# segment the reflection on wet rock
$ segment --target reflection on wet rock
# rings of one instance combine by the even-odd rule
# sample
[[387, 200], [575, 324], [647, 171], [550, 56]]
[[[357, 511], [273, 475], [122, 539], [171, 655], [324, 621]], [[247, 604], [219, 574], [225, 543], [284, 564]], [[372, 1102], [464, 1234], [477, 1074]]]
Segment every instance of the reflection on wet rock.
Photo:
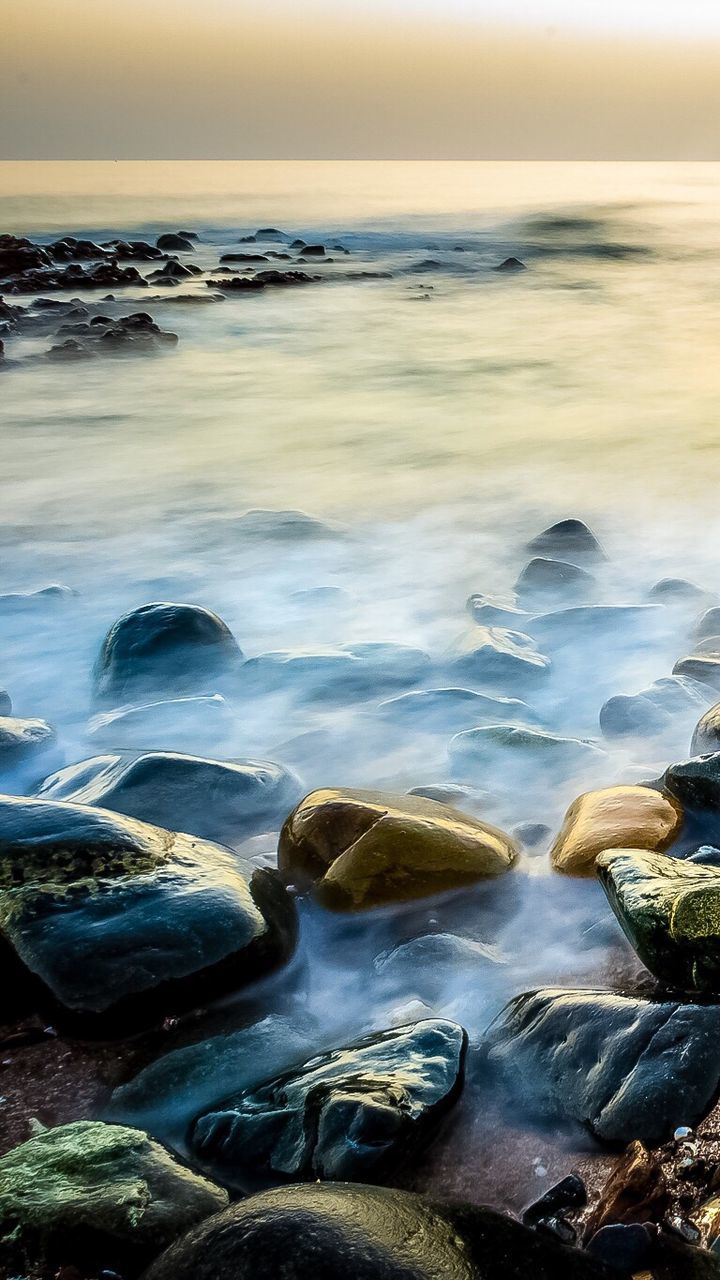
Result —
[[223, 1184], [243, 1187], [257, 1180], [383, 1179], [431, 1140], [434, 1129], [460, 1092], [467, 1037], [461, 1027], [448, 1021], [431, 1020], [375, 1034], [351, 1045], [310, 1059], [300, 1068], [249, 1091], [229, 1096], [198, 1117], [190, 1128], [189, 1147], [195, 1159]]
[[304, 890], [310, 889], [321, 904], [333, 910], [350, 911], [415, 899], [472, 884], [507, 872], [518, 854], [510, 836], [453, 808], [423, 798], [357, 790], [318, 790], [305, 797], [283, 825], [278, 851], [278, 865], [285, 880]]

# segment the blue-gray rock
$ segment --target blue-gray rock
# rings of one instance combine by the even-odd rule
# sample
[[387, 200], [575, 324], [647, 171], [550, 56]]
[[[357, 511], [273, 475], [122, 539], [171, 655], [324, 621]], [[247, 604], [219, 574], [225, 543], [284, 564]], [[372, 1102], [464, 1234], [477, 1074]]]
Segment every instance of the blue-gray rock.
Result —
[[430, 656], [421, 649], [394, 643], [365, 643], [344, 645], [317, 650], [304, 649], [269, 652], [248, 660], [243, 667], [243, 678], [248, 689], [254, 692], [273, 692], [284, 690], [304, 697], [334, 700], [349, 698], [379, 696], [394, 689], [407, 688], [420, 682], [431, 670]]
[[350, 1183], [318, 1183], [275, 1188], [240, 1202], [188, 1233], [154, 1263], [144, 1280], [423, 1280], [615, 1280], [617, 1275], [584, 1253], [545, 1238], [511, 1218], [484, 1207], [438, 1203], [404, 1191]]
[[542, 683], [550, 671], [551, 661], [539, 652], [535, 640], [523, 633], [500, 628], [476, 626], [462, 636], [449, 656], [448, 665], [452, 675], [470, 683], [490, 688], [520, 689]]
[[720, 635], [720, 606], [715, 606], [706, 610], [701, 616], [695, 625], [693, 632], [694, 638], [699, 641], [711, 637]]
[[299, 1068], [249, 1091], [242, 1091], [220, 1101], [192, 1122], [187, 1141], [194, 1160], [225, 1185], [247, 1189], [259, 1180], [379, 1180], [394, 1171], [429, 1142], [439, 1122], [460, 1094], [467, 1037], [463, 1029], [453, 1022], [430, 1020], [374, 1034], [343, 1048], [311, 1058]]
[[517, 784], [519, 774], [529, 771], [549, 772], [563, 776], [586, 767], [596, 765], [603, 760], [604, 752], [589, 741], [560, 736], [522, 726], [501, 724], [484, 726], [464, 731], [454, 736], [450, 742], [448, 750], [453, 771], [458, 777], [481, 781], [491, 775], [500, 773], [503, 779], [512, 786]]
[[720, 749], [720, 702], [711, 706], [701, 717], [694, 729], [690, 747], [691, 755], [695, 756], [714, 752]]
[[229, 702], [219, 693], [164, 700], [127, 706], [92, 716], [87, 727], [88, 736], [100, 746], [114, 748], [136, 748], [148, 750], [189, 751], [208, 751], [215, 748], [237, 729], [238, 717]]
[[520, 602], [534, 603], [544, 598], [553, 597], [559, 599], [575, 598], [586, 596], [594, 590], [595, 580], [592, 574], [579, 566], [559, 560], [536, 557], [527, 564], [517, 579], [514, 588]]
[[241, 514], [234, 522], [236, 530], [244, 536], [290, 542], [344, 537], [346, 532], [343, 526], [324, 521], [298, 510], [251, 509]]
[[93, 1032], [119, 1034], [251, 982], [289, 956], [295, 945], [296, 915], [293, 903], [273, 872], [256, 872], [248, 879], [228, 849], [103, 810], [75, 804], [0, 796], [0, 932], [32, 979], [39, 1001], [51, 1003], [59, 1018]]
[[487, 596], [480, 593], [474, 593], [467, 600], [466, 607], [475, 622], [481, 625], [521, 629], [533, 615], [518, 606], [514, 598], [510, 600]]
[[304, 793], [301, 782], [289, 771], [276, 763], [252, 761], [223, 761], [167, 752], [147, 752], [139, 756], [117, 753], [96, 756], [65, 768], [45, 779], [37, 793], [41, 798], [97, 806], [164, 827], [231, 844], [258, 833], [278, 828]]
[[100, 699], [118, 704], [146, 700], [147, 695], [166, 695], [210, 692], [215, 682], [236, 676], [244, 656], [230, 630], [218, 615], [197, 605], [166, 603], [151, 603], [125, 614], [113, 624], [105, 638], [94, 671], [95, 694]]
[[564, 558], [581, 563], [598, 561], [606, 558], [604, 550], [596, 537], [583, 521], [572, 517], [558, 522], [544, 530], [527, 544], [526, 549], [532, 556]]
[[706, 685], [716, 691], [720, 691], [720, 653], [710, 653], [700, 654], [696, 653], [680, 659], [675, 663], [672, 674], [689, 677]]
[[671, 676], [659, 679], [645, 689], [633, 695], [615, 695], [604, 703], [599, 714], [601, 732], [608, 738], [627, 736], [650, 736], [664, 733], [679, 721], [688, 720], [690, 726], [700, 710], [707, 705], [712, 695], [705, 685], [687, 677]]
[[677, 604], [682, 605], [696, 604], [711, 593], [692, 582], [681, 578], [666, 577], [655, 583], [648, 592], [648, 598], [654, 601], [673, 605]]
[[482, 1046], [486, 1060], [516, 1119], [522, 1115], [586, 1128], [600, 1141], [625, 1144], [636, 1138], [648, 1146], [666, 1141], [680, 1122], [693, 1125], [706, 1115], [714, 1103], [720, 1084], [720, 1008], [667, 1001], [658, 1002], [589, 990], [540, 989], [513, 998], [486, 1032]]
[[512, 721], [516, 722], [537, 723], [538, 717], [528, 704], [519, 699], [488, 695], [470, 689], [457, 687], [414, 690], [384, 701], [377, 708], [378, 714], [400, 725], [432, 732], [455, 733], [483, 724], [494, 724]]
[[430, 1001], [442, 997], [449, 985], [463, 977], [470, 982], [482, 982], [482, 976], [506, 962], [498, 948], [462, 936], [439, 931], [413, 938], [379, 954], [374, 961], [375, 970], [384, 980], [396, 985], [404, 992], [408, 991]]
[[583, 604], [537, 615], [526, 623], [526, 629], [540, 646], [551, 651], [573, 648], [584, 643], [591, 645], [593, 658], [597, 658], [599, 640], [602, 644], [601, 654], [636, 646], [640, 637], [651, 635], [662, 623], [664, 612], [661, 605], [646, 605], [636, 606]]

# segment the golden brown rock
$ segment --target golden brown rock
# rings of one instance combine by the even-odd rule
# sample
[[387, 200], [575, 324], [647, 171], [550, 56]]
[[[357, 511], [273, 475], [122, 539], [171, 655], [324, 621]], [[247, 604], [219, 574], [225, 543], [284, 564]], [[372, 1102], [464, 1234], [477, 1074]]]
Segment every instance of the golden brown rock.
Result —
[[312, 888], [318, 900], [332, 910], [349, 911], [414, 899], [472, 884], [507, 871], [519, 852], [512, 839], [503, 832], [443, 804], [422, 797], [357, 790], [324, 790], [309, 793], [289, 816], [281, 832], [278, 853], [279, 868], [286, 881], [304, 890]]
[[642, 1223], [650, 1221], [660, 1221], [670, 1199], [663, 1171], [656, 1158], [651, 1155], [640, 1141], [634, 1141], [629, 1145], [623, 1158], [606, 1183], [600, 1197], [586, 1223], [585, 1238], [589, 1239], [605, 1225], [621, 1223]]
[[552, 865], [556, 870], [573, 875], [594, 875], [597, 856], [607, 849], [629, 847], [660, 852], [668, 848], [675, 838], [682, 822], [682, 809], [677, 801], [665, 794], [643, 786], [621, 785], [585, 793], [576, 799], [567, 811], [563, 825], [550, 851]]

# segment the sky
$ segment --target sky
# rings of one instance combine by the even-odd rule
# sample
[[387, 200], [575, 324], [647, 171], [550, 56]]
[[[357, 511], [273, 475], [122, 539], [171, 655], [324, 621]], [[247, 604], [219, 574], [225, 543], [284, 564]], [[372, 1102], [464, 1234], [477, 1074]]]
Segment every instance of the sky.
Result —
[[615, 159], [720, 159], [720, 0], [128, 0], [0, 0], [3, 75], [0, 81], [0, 159], [360, 158]]

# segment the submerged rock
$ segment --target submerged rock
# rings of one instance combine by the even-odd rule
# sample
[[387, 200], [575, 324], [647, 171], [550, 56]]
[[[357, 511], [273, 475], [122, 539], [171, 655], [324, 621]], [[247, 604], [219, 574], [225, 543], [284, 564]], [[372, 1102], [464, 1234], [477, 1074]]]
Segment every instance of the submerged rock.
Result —
[[460, 1093], [467, 1038], [463, 1029], [453, 1022], [431, 1020], [371, 1035], [353, 1044], [310, 1059], [299, 1068], [257, 1088], [224, 1099], [194, 1121], [187, 1140], [194, 1158], [226, 1185], [246, 1187], [259, 1179], [290, 1180], [377, 1180], [385, 1177], [428, 1143], [438, 1123]]
[[694, 730], [690, 749], [693, 756], [714, 752], [720, 749], [720, 702], [710, 707], [699, 720]]
[[512, 256], [507, 258], [493, 268], [496, 272], [509, 273], [517, 273], [527, 270], [526, 264], [516, 257]]
[[669, 604], [691, 604], [708, 597], [709, 593], [699, 586], [685, 579], [668, 577], [660, 580], [651, 587], [648, 593], [648, 598]]
[[16, 1267], [33, 1268], [39, 1264], [83, 1263], [93, 1268], [111, 1262], [135, 1272], [177, 1239], [180, 1233], [223, 1209], [229, 1200], [225, 1191], [183, 1166], [158, 1143], [140, 1130], [93, 1121], [81, 1121], [49, 1129], [0, 1157], [0, 1241], [4, 1261], [11, 1259]]
[[715, 653], [694, 654], [676, 661], [672, 674], [689, 677], [706, 685], [715, 690], [720, 692], [720, 652]]
[[518, 770], [538, 769], [565, 775], [602, 761], [604, 753], [589, 741], [558, 736], [547, 732], [516, 725], [495, 724], [471, 729], [457, 734], [449, 744], [449, 755], [454, 770], [459, 776], [469, 778], [485, 777], [490, 773], [499, 772], [511, 786], [517, 785]]
[[274, 540], [289, 541], [320, 540], [345, 536], [345, 531], [342, 526], [333, 524], [298, 510], [250, 509], [241, 514], [234, 522], [237, 531], [246, 537], [270, 538]]
[[603, 1141], [624, 1144], [635, 1138], [650, 1146], [667, 1140], [679, 1123], [693, 1124], [705, 1116], [714, 1103], [720, 1084], [720, 1007], [683, 1004], [676, 1001], [653, 1002], [599, 991], [550, 989], [527, 992], [513, 999], [486, 1032], [481, 1046], [489, 1066], [516, 1114], [581, 1126]]
[[528, 704], [519, 699], [488, 695], [463, 687], [445, 687], [441, 688], [414, 690], [384, 701], [377, 708], [377, 714], [399, 725], [431, 732], [458, 732], [485, 723], [496, 724], [505, 721], [524, 721], [535, 724], [537, 716]]
[[191, 696], [124, 707], [93, 716], [88, 725], [88, 735], [98, 743], [113, 748], [134, 748], [187, 751], [215, 748], [230, 734], [237, 724], [237, 719], [230, 705], [221, 694]]
[[452, 983], [470, 980], [482, 981], [482, 975], [505, 963], [503, 956], [496, 948], [456, 934], [440, 932], [427, 934], [408, 940], [378, 955], [374, 963], [375, 970], [382, 978], [398, 985], [403, 992], [411, 991], [429, 1001], [441, 998]]
[[164, 233], [159, 236], [156, 242], [157, 248], [162, 251], [193, 251], [194, 246], [187, 237], [178, 233]]
[[720, 635], [720, 606], [715, 606], [706, 610], [700, 617], [693, 630], [694, 638], [699, 641], [712, 637]]
[[400, 644], [384, 643], [367, 643], [314, 649], [280, 650], [261, 654], [246, 661], [243, 670], [244, 682], [254, 692], [276, 692], [280, 689], [299, 693], [301, 697], [336, 699], [378, 696], [385, 692], [418, 684], [431, 671], [431, 658], [422, 650]]
[[526, 550], [533, 556], [567, 559], [580, 563], [600, 561], [607, 558], [605, 552], [597, 538], [583, 521], [573, 518], [568, 518], [554, 524], [544, 530], [527, 544]]
[[147, 752], [140, 755], [108, 754], [94, 757], [61, 770], [44, 780], [37, 793], [41, 798], [101, 807], [160, 826], [231, 844], [261, 832], [276, 829], [302, 796], [302, 785], [294, 775], [280, 765], [269, 762], [216, 760], [168, 752]]
[[53, 583], [31, 592], [13, 592], [0, 595], [0, 613], [22, 613], [28, 611], [40, 611], [54, 604], [63, 605], [78, 597], [78, 592], [67, 586]]
[[520, 601], [532, 602], [543, 597], [556, 597], [559, 599], [586, 594], [594, 588], [595, 580], [593, 575], [583, 568], [565, 561], [536, 557], [529, 562], [520, 575], [515, 584], [515, 590]]
[[538, 651], [535, 641], [530, 637], [522, 633], [501, 628], [476, 626], [461, 637], [449, 659], [449, 668], [452, 674], [464, 680], [493, 688], [517, 686], [522, 689], [526, 685], [541, 682], [548, 676], [551, 667], [550, 660]]
[[689, 992], [698, 991], [720, 994], [720, 868], [684, 859], [676, 859], [631, 848], [614, 848], [603, 854], [597, 861], [598, 875], [620, 924], [642, 961], [654, 976], [670, 986]]
[[83, 805], [14, 797], [0, 797], [0, 932], [32, 977], [40, 1000], [49, 998], [66, 1021], [117, 1034], [247, 983], [288, 957], [294, 948], [296, 925], [293, 903], [272, 872], [256, 872], [248, 879], [229, 850], [211, 843]]
[[518, 853], [510, 836], [453, 808], [422, 798], [369, 791], [328, 789], [311, 792], [297, 807], [283, 825], [278, 850], [278, 865], [285, 880], [304, 891], [310, 889], [323, 905], [333, 910], [349, 911], [411, 900], [472, 884], [508, 871]]
[[599, 714], [601, 732], [608, 738], [628, 736], [647, 736], [665, 733], [679, 720], [692, 719], [711, 697], [707, 687], [687, 677], [671, 676], [659, 679], [645, 689], [633, 695], [615, 695], [604, 703]]
[[24, 765], [31, 762], [42, 769], [42, 757], [55, 750], [57, 739], [56, 730], [47, 722], [40, 719], [23, 719], [0, 714], [0, 771], [11, 769], [18, 765]]
[[550, 852], [553, 868], [566, 874], [594, 875], [598, 855], [607, 849], [633, 847], [640, 849], [663, 850], [670, 846], [679, 832], [682, 822], [682, 808], [676, 799], [647, 787], [628, 785], [622, 785], [588, 792], [578, 797], [568, 809], [561, 829]]
[[228, 627], [217, 614], [201, 606], [163, 602], [147, 604], [124, 615], [114, 623], [105, 637], [94, 671], [95, 694], [100, 699], [121, 703], [149, 693], [205, 693], [209, 682], [236, 675], [244, 656]]
[[477, 624], [488, 626], [497, 626], [507, 628], [521, 628], [534, 616], [516, 605], [515, 599], [509, 600], [490, 597], [480, 593], [473, 593], [466, 602], [466, 608]]
[[437, 1203], [413, 1193], [355, 1183], [318, 1183], [275, 1188], [240, 1202], [193, 1230], [155, 1262], [144, 1280], [280, 1280], [396, 1280], [611, 1280], [615, 1274], [582, 1253], [545, 1238], [511, 1218], [484, 1207]]
[[636, 646], [647, 634], [650, 628], [657, 627], [664, 615], [660, 605], [645, 605], [637, 606], [584, 604], [555, 610], [529, 619], [525, 627], [538, 644], [550, 650], [573, 650], [577, 646], [588, 646], [592, 663], [596, 662], [599, 656]]

